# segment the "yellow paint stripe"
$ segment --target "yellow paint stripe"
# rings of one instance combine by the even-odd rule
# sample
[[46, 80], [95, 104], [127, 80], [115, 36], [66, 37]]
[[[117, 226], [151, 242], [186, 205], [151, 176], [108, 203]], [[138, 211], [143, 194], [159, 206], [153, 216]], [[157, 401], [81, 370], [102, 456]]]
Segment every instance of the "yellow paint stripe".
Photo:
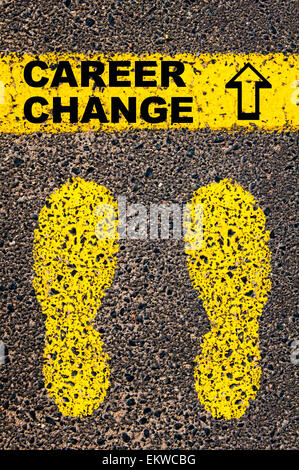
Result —
[[[108, 364], [109, 356], [103, 351], [100, 333], [94, 329], [93, 322], [105, 291], [111, 284], [116, 266], [116, 254], [118, 250], [117, 235], [117, 204], [105, 187], [77, 178], [72, 183], [68, 182], [51, 195], [39, 215], [39, 227], [34, 234], [34, 266], [35, 276], [33, 284], [44, 315], [46, 330], [43, 371], [49, 395], [53, 397], [60, 411], [66, 416], [90, 415], [104, 399], [109, 385], [110, 368]], [[102, 233], [108, 233], [111, 229], [115, 236], [111, 238], [98, 237]]]
[[[191, 201], [191, 218], [196, 205], [203, 205], [203, 233], [201, 247], [197, 249], [185, 249], [188, 256], [187, 264], [194, 288], [198, 291], [211, 323], [211, 331], [205, 335], [201, 347], [201, 353], [195, 358], [195, 387], [200, 401], [214, 417], [229, 419], [241, 417], [258, 391], [261, 375], [258, 330], [258, 318], [261, 314], [271, 286], [269, 277], [270, 269], [269, 232], [265, 230], [265, 216], [250, 193], [228, 180], [224, 180], [219, 183], [213, 183], [196, 191]], [[186, 239], [190, 239], [194, 230], [189, 221]], [[197, 227], [201, 234], [202, 227]]]
[[[150, 128], [157, 129], [180, 128], [196, 129], [209, 128], [213, 130], [260, 129], [267, 131], [295, 130], [299, 127], [298, 102], [298, 90], [294, 90], [294, 83], [298, 84], [298, 55], [271, 54], [204, 54], [197, 56], [186, 54], [181, 54], [171, 57], [158, 56], [158, 54], [140, 57], [128, 54], [114, 56], [74, 54], [54, 54], [50, 53], [37, 56], [11, 54], [2, 56], [0, 60], [0, 80], [4, 83], [6, 92], [5, 103], [0, 105], [0, 133], [9, 133], [20, 134], [38, 131], [50, 133], [85, 131], [108, 131]], [[80, 85], [80, 62], [86, 60], [94, 60], [104, 62], [105, 68], [102, 78], [108, 84], [108, 60], [131, 61], [129, 76], [123, 79], [132, 81], [132, 87], [106, 87], [101, 89], [90, 87], [72, 87], [64, 83], [55, 88], [50, 87], [57, 63], [64, 60], [69, 61], [77, 81]], [[252, 121], [238, 120], [237, 109], [237, 89], [225, 89], [226, 84], [248, 61], [271, 83], [272, 88], [260, 89], [260, 119]], [[166, 101], [167, 116], [166, 121], [156, 124], [145, 122], [140, 116], [140, 106], [146, 97], [160, 96]], [[157, 61], [156, 76], [159, 85], [154, 88], [143, 87], [139, 88], [134, 86], [134, 63], [139, 60]], [[179, 87], [170, 79], [170, 87], [161, 87], [160, 80], [161, 76], [159, 64], [162, 59], [180, 61], [184, 63], [185, 69], [182, 77], [186, 83], [186, 87]], [[111, 123], [111, 97], [119, 97], [128, 107], [128, 97], [135, 97], [137, 102], [136, 123], [130, 124], [123, 118], [117, 123]], [[69, 123], [67, 115], [63, 116], [63, 123], [53, 123], [52, 115], [53, 97], [62, 97], [62, 105], [68, 105], [72, 96], [78, 98], [79, 123]], [[41, 124], [30, 123], [24, 117], [24, 104], [32, 96], [40, 96], [46, 99], [50, 105], [43, 107], [43, 111], [50, 114], [47, 121]], [[192, 97], [192, 123], [171, 123], [171, 99], [175, 97]], [[24, 66], [32, 60], [44, 61], [50, 68], [43, 71], [34, 70], [34, 79], [42, 76], [51, 79], [43, 88], [32, 88], [24, 82]], [[80, 122], [90, 96], [99, 97], [107, 116], [108, 122], [104, 124], [95, 119], [87, 123]], [[251, 84], [244, 87], [244, 106], [251, 110], [253, 105]], [[35, 105], [34, 113], [41, 113], [41, 105]], [[186, 116], [191, 116], [187, 111]]]
[[0, 82], [0, 105], [5, 104], [5, 87], [3, 82], [1, 80]]

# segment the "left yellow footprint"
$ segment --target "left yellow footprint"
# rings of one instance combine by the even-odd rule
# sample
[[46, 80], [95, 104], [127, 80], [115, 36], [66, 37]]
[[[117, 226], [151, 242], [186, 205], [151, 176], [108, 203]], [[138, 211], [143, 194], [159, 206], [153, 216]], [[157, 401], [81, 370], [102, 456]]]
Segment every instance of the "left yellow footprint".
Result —
[[93, 322], [105, 291], [111, 284], [116, 266], [116, 255], [118, 250], [117, 219], [117, 203], [111, 195], [109, 190], [103, 186], [77, 178], [72, 182], [68, 182], [51, 195], [39, 215], [39, 227], [34, 234], [34, 266], [35, 276], [33, 283], [38, 300], [46, 317], [45, 323], [46, 331], [43, 372], [49, 395], [53, 397], [60, 411], [66, 416], [90, 415], [103, 401], [109, 386], [110, 369], [108, 363], [109, 357], [103, 350], [100, 335], [93, 327]]

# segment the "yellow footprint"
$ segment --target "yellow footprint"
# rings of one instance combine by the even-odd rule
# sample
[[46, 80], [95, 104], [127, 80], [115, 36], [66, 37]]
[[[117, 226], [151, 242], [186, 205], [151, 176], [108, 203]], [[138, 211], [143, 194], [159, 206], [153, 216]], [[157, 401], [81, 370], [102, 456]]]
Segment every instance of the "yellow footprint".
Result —
[[88, 415], [98, 408], [105, 396], [108, 388], [110, 371], [108, 363], [109, 357], [103, 350], [100, 335], [93, 327], [93, 322], [105, 291], [111, 284], [116, 266], [116, 254], [118, 250], [117, 233], [117, 203], [104, 186], [78, 178], [65, 184], [51, 195], [39, 215], [39, 227], [34, 234], [34, 266], [35, 276], [33, 284], [43, 312], [46, 316], [46, 333], [43, 371], [49, 395], [53, 397], [60, 411], [66, 416]]
[[[196, 191], [189, 206], [191, 217], [186, 223], [186, 242], [196, 241], [196, 244], [186, 244], [187, 264], [194, 288], [198, 290], [211, 324], [211, 331], [204, 336], [200, 355], [195, 358], [195, 387], [200, 401], [215, 418], [240, 418], [245, 412], [250, 400], [255, 398], [259, 385], [261, 375], [258, 330], [258, 318], [267, 299], [267, 295], [271, 287], [269, 276], [270, 272], [269, 232], [265, 230], [265, 216], [262, 210], [258, 207], [254, 197], [240, 186], [225, 179], [219, 183], [213, 183]], [[197, 243], [201, 238], [201, 226], [195, 223], [195, 208], [202, 204], [203, 214], [203, 227], [201, 245]]]

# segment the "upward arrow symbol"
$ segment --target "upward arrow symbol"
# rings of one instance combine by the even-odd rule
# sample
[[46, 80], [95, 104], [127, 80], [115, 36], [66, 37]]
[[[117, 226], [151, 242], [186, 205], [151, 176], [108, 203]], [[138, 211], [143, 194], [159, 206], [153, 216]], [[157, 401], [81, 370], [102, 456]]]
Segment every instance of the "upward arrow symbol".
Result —
[[[249, 62], [224, 86], [227, 88], [237, 88], [238, 92], [238, 120], [259, 120], [260, 110], [260, 88], [272, 88], [272, 86]], [[253, 111], [244, 111], [245, 108], [249, 109], [250, 103]]]

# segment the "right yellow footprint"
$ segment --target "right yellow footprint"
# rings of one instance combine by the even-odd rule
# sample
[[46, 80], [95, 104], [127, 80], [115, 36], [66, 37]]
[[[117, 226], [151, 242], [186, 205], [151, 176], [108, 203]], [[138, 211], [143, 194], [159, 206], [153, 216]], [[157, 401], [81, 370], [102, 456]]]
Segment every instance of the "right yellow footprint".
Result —
[[[198, 290], [211, 324], [211, 330], [204, 337], [200, 355], [195, 358], [195, 387], [200, 401], [213, 417], [226, 419], [239, 418], [244, 414], [249, 405], [249, 401], [255, 397], [259, 387], [261, 373], [258, 331], [258, 318], [261, 314], [272, 284], [269, 278], [270, 270], [269, 232], [265, 230], [265, 216], [252, 195], [240, 186], [227, 179], [217, 183], [212, 183], [205, 187], [199, 188], [194, 194], [190, 205], [191, 211], [190, 225], [186, 225], [186, 240], [196, 239], [196, 243], [186, 245], [187, 263], [193, 287]], [[195, 223], [195, 208], [202, 205], [203, 213], [203, 224]]]

